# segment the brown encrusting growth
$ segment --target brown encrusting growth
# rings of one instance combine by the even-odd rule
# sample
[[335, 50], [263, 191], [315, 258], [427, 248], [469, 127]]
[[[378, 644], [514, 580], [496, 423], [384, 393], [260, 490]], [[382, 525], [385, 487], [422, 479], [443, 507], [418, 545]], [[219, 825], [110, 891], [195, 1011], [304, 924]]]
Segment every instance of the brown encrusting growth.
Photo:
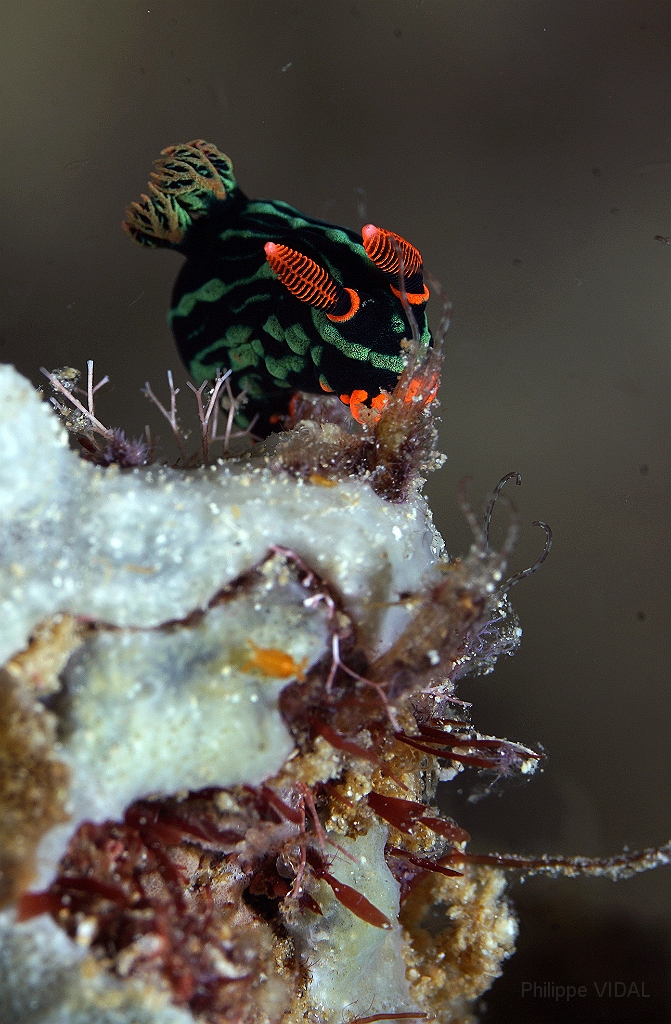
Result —
[[63, 671], [70, 657], [81, 643], [82, 626], [74, 617], [64, 614], [57, 614], [37, 626], [26, 649], [18, 654], [6, 664], [5, 668], [12, 677], [29, 688], [33, 688], [37, 696], [44, 697], [59, 690], [60, 686], [59, 674]]
[[[516, 927], [502, 896], [501, 872], [479, 867], [464, 872], [442, 866], [441, 857], [468, 841], [466, 832], [417, 799], [421, 794], [420, 781], [438, 767], [392, 739], [378, 767], [349, 750], [336, 754], [319, 740], [301, 767], [297, 759], [288, 763], [282, 777], [261, 786], [202, 791], [185, 797], [137, 802], [128, 809], [122, 822], [84, 823], [75, 833], [55, 880], [45, 892], [26, 894], [19, 903], [20, 920], [47, 911], [80, 944], [88, 945], [99, 964], [120, 978], [134, 977], [169, 989], [173, 1003], [186, 1006], [210, 1024], [301, 1021], [308, 975], [291, 938], [291, 926], [303, 915], [322, 915], [310, 879], [326, 881], [344, 907], [375, 928], [389, 928], [390, 921], [362, 894], [333, 878], [324, 844], [327, 832], [332, 851], [337, 836], [364, 834], [378, 815], [390, 823], [386, 860], [400, 884], [408, 973], [412, 994], [431, 1020], [469, 1022], [468, 1001], [483, 992], [499, 972], [501, 960], [512, 951]], [[446, 906], [445, 924], [428, 933], [422, 920], [434, 903]], [[448, 1003], [433, 986], [447, 984]], [[494, 921], [500, 934], [491, 935]]]
[[307, 479], [315, 475], [332, 480], [355, 476], [364, 478], [377, 494], [393, 502], [405, 501], [413, 488], [420, 487], [426, 474], [442, 465], [443, 458], [435, 450], [437, 435], [433, 405], [438, 391], [442, 358], [440, 347], [420, 348], [407, 344], [407, 364], [394, 389], [377, 408], [367, 409], [362, 405], [353, 411], [364, 426], [354, 425], [337, 399], [300, 394], [291, 403], [289, 416], [285, 424], [289, 432], [281, 435], [275, 449], [276, 466]]
[[20, 920], [47, 911], [80, 944], [88, 945], [99, 963], [120, 978], [132, 976], [169, 989], [174, 1004], [188, 1006], [198, 1017], [214, 1023], [254, 1024], [257, 1020], [279, 1023], [303, 974], [281, 922], [277, 906], [290, 887], [273, 866], [294, 832], [263, 792], [242, 787], [233, 792], [215, 791], [192, 794], [186, 800], [139, 801], [127, 809], [123, 822], [84, 823], [73, 836], [56, 878], [46, 892], [26, 894], [19, 903]]

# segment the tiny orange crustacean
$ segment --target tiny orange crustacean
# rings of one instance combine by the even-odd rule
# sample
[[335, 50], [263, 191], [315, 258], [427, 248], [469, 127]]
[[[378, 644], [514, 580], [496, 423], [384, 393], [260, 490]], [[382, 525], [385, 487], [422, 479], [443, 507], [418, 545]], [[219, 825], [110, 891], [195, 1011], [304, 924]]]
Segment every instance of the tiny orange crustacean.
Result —
[[248, 642], [254, 653], [242, 667], [242, 671], [249, 672], [256, 670], [268, 677], [286, 679], [295, 677], [302, 683], [305, 677], [304, 673], [308, 661], [307, 656], [298, 664], [290, 654], [278, 648], [262, 648], [249, 638]]

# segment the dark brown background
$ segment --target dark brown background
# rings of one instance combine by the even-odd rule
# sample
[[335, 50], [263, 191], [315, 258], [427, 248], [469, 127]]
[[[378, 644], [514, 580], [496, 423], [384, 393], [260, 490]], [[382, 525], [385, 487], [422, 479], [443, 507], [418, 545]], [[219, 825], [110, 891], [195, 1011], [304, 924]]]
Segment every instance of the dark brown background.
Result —
[[[89, 356], [114, 382], [97, 404], [101, 418], [139, 434], [145, 421], [167, 436], [138, 389], [148, 379], [160, 390], [166, 368], [179, 366], [164, 316], [179, 257], [135, 248], [119, 229], [124, 207], [144, 189], [152, 160], [165, 145], [204, 136], [232, 156], [240, 182], [249, 195], [284, 199], [307, 212], [355, 227], [370, 219], [413, 240], [454, 301], [442, 393], [442, 446], [450, 461], [427, 488], [450, 552], [464, 551], [470, 539], [455, 505], [457, 481], [470, 472], [478, 500], [511, 468], [524, 475], [515, 497], [525, 522], [545, 518], [555, 531], [555, 547], [542, 572], [514, 591], [525, 634], [521, 651], [489, 677], [462, 685], [480, 729], [546, 747], [550, 756], [543, 776], [472, 806], [450, 796], [450, 808], [473, 833], [475, 850], [604, 854], [663, 842], [669, 837], [669, 625], [669, 264], [671, 248], [653, 237], [669, 235], [669, 8], [665, 2], [605, 0], [385, 0], [277, 2], [3, 0], [0, 12], [3, 144], [0, 153], [3, 202], [0, 355], [38, 383], [38, 366], [83, 365]], [[520, 951], [489, 998], [489, 1021], [667, 1020], [669, 869], [624, 882], [535, 880], [514, 888], [522, 916]], [[588, 985], [591, 997], [567, 1007], [521, 997], [522, 981]], [[644, 983], [651, 998], [596, 999], [592, 982]], [[513, 563], [517, 569], [535, 560], [541, 532], [527, 526]]]

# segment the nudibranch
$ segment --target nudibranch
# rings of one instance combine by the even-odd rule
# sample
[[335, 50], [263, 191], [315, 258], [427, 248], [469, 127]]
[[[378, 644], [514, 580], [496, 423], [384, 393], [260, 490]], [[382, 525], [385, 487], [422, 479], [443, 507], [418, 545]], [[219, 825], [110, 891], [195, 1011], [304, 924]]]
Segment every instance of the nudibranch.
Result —
[[368, 223], [360, 233], [306, 216], [282, 201], [250, 200], [237, 185], [229, 158], [208, 142], [198, 140], [164, 149], [154, 165], [148, 193], [128, 207], [123, 227], [133, 240], [148, 247], [170, 247], [187, 257], [176, 281], [168, 316], [181, 357], [198, 384], [230, 368], [233, 386], [249, 395], [245, 418], [258, 414], [254, 433], [267, 433], [295, 391], [335, 393], [358, 420], [364, 418], [363, 407], [382, 410], [404, 367], [403, 342], [414, 335], [425, 346], [432, 342], [425, 311], [429, 293], [423, 281], [422, 256], [416, 248], [394, 233]]

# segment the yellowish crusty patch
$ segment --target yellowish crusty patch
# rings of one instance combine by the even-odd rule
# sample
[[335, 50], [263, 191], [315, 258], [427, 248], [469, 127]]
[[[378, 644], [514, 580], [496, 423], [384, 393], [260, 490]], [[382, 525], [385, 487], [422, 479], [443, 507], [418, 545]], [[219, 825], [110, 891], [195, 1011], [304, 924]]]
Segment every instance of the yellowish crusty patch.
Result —
[[35, 850], [42, 836], [54, 825], [68, 819], [64, 809], [67, 792], [69, 773], [67, 767], [57, 759], [54, 751], [55, 731], [55, 717], [34, 700], [31, 693], [6, 671], [0, 671], [0, 907], [14, 901], [30, 883], [34, 869]]
[[[411, 995], [431, 1018], [442, 1024], [475, 1024], [474, 1003], [502, 972], [502, 962], [514, 952], [518, 924], [505, 898], [505, 876], [502, 870], [480, 866], [465, 866], [463, 877], [450, 877], [434, 874], [421, 880], [411, 892], [401, 909], [400, 920], [405, 932], [404, 952]], [[442, 928], [434, 923], [437, 905], [445, 909], [445, 924]]]
[[38, 625], [31, 636], [29, 646], [9, 661], [6, 666], [7, 672], [18, 681], [33, 689], [41, 696], [56, 692], [60, 687], [59, 676], [71, 655], [82, 642], [83, 629], [74, 617], [66, 614], [56, 614]]

